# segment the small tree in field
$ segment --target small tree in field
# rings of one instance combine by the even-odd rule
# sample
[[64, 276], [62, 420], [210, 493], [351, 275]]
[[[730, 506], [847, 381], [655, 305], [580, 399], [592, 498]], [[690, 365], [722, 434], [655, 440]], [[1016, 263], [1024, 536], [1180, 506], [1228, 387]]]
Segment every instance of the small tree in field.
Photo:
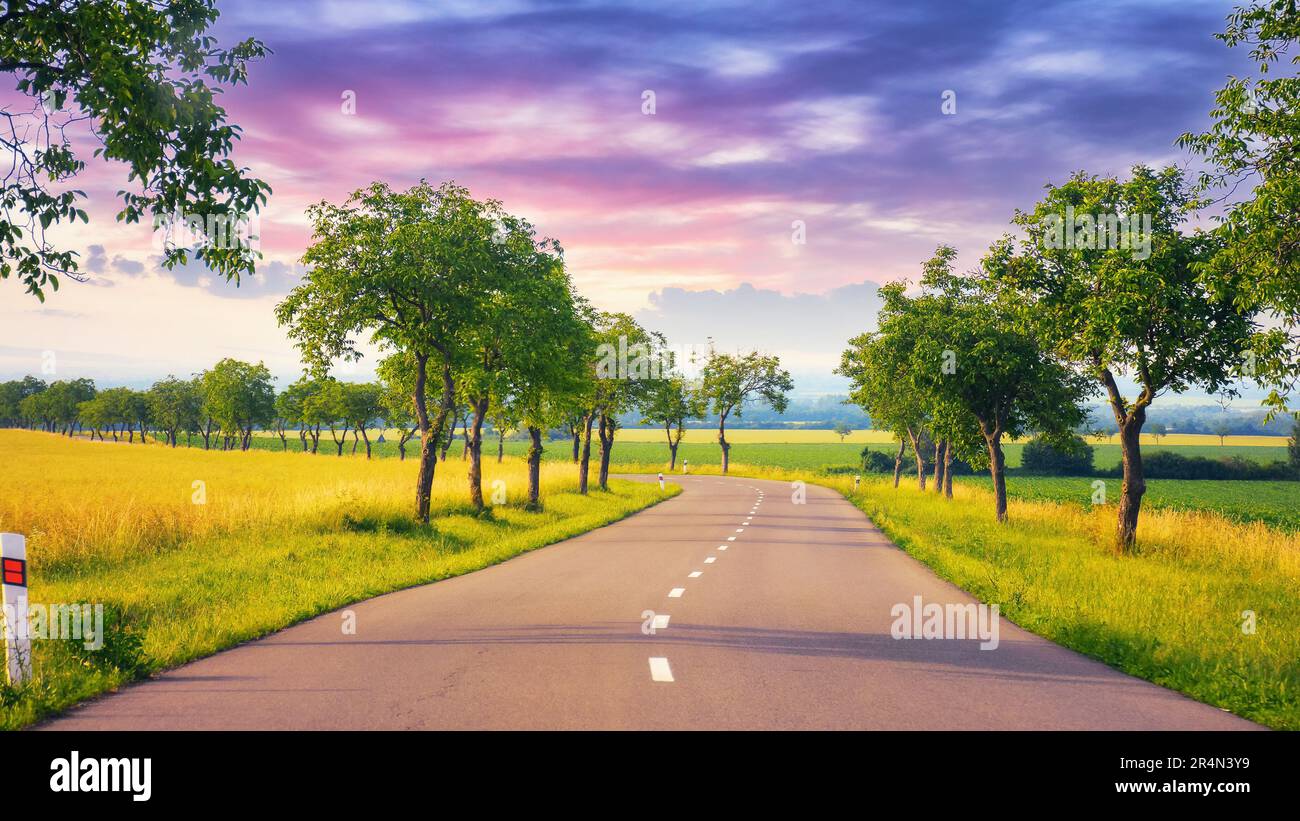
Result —
[[416, 368], [414, 358], [408, 353], [397, 353], [386, 357], [378, 363], [377, 372], [380, 380], [381, 398], [386, 426], [398, 428], [399, 434], [399, 460], [405, 460], [407, 443], [413, 439], [419, 428], [415, 417], [413, 395]]
[[155, 383], [148, 392], [147, 397], [155, 424], [166, 434], [167, 443], [176, 448], [178, 431], [188, 431], [198, 427], [201, 408], [201, 398], [193, 381], [179, 379], [170, 376]]
[[853, 433], [853, 429], [846, 423], [842, 421], [835, 423], [833, 431], [839, 438], [841, 443], [843, 443], [845, 438]]
[[[1200, 233], [1184, 236], [1179, 227], [1198, 204], [1185, 189], [1182, 173], [1174, 167], [1157, 172], [1139, 165], [1128, 181], [1077, 174], [1061, 186], [1048, 186], [1045, 198], [1027, 213], [1018, 213], [1014, 221], [1026, 231], [1017, 251], [1009, 238], [997, 245], [985, 262], [991, 276], [1023, 301], [1046, 343], [1097, 381], [1105, 391], [1119, 433], [1124, 477], [1117, 521], [1117, 544], [1127, 550], [1134, 542], [1145, 483], [1141, 462], [1140, 437], [1149, 407], [1159, 393], [1199, 387], [1207, 392], [1234, 391], [1233, 384], [1245, 374], [1265, 372], [1277, 350], [1260, 346], [1259, 305], [1238, 274], [1222, 274], [1207, 282], [1204, 265], [1219, 249], [1217, 238]], [[1118, 215], [1149, 220], [1144, 243], [1094, 242], [1061, 243], [1052, 239], [1062, 224], [1088, 217], [1091, 224]], [[1133, 376], [1139, 386], [1136, 397], [1124, 396], [1116, 377], [1121, 374]], [[1101, 232], [1081, 234], [1096, 238]]]
[[705, 404], [700, 395], [688, 385], [685, 378], [679, 374], [670, 374], [665, 378], [655, 381], [645, 396], [642, 406], [643, 419], [642, 424], [655, 425], [663, 428], [670, 452], [670, 471], [675, 470], [679, 445], [683, 437], [685, 422], [689, 419], [702, 417], [706, 412]]
[[701, 396], [711, 404], [713, 413], [719, 417], [718, 440], [722, 451], [721, 472], [726, 475], [728, 469], [730, 444], [726, 439], [726, 423], [729, 416], [741, 417], [745, 402], [754, 399], [763, 401], [778, 413], [783, 413], [788, 405], [787, 393], [793, 389], [793, 382], [788, 372], [781, 369], [779, 358], [773, 355], [763, 355], [755, 351], [740, 355], [720, 354], [712, 350], [702, 370]]

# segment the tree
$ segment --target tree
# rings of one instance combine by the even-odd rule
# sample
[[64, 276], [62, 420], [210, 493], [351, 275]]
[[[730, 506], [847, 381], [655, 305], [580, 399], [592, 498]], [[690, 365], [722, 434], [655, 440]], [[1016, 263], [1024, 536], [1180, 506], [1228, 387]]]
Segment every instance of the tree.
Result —
[[[1294, 0], [1265, 0], [1236, 7], [1227, 19], [1227, 30], [1215, 36], [1229, 47], [1246, 46], [1257, 70], [1256, 76], [1231, 78], [1215, 97], [1211, 129], [1201, 134], [1184, 133], [1177, 142], [1209, 161], [1210, 166], [1199, 178], [1198, 191], [1215, 193], [1227, 206], [1218, 232], [1224, 240], [1202, 274], [1209, 283], [1231, 278], [1239, 289], [1242, 308], [1265, 305], [1282, 321], [1290, 354], [1281, 358], [1274, 389], [1266, 401], [1275, 411], [1285, 410], [1289, 393], [1300, 383], [1300, 279], [1295, 273], [1300, 267], [1300, 153], [1295, 149], [1300, 136], [1300, 78], [1295, 71], [1272, 72], [1285, 57], [1292, 66], [1300, 64], [1300, 14]], [[1249, 197], [1229, 203], [1236, 191], [1249, 191]]]
[[[1159, 393], [1200, 387], [1209, 392], [1233, 392], [1232, 383], [1244, 373], [1243, 363], [1258, 360], [1261, 374], [1278, 352], [1264, 344], [1256, 318], [1260, 308], [1238, 275], [1221, 275], [1209, 283], [1197, 273], [1219, 248], [1215, 238], [1201, 232], [1184, 236], [1179, 227], [1198, 205], [1187, 190], [1180, 170], [1171, 167], [1157, 172], [1139, 165], [1127, 181], [1076, 174], [1061, 186], [1048, 186], [1046, 196], [1029, 213], [1018, 212], [1014, 221], [1026, 231], [1018, 252], [1009, 237], [998, 244], [985, 261], [991, 277], [1023, 299], [1042, 337], [1061, 355], [1103, 386], [1120, 435], [1124, 475], [1117, 525], [1117, 542], [1122, 550], [1133, 546], [1144, 485], [1139, 437], [1150, 405]], [[1063, 224], [1086, 216], [1093, 226], [1109, 215], [1142, 216], [1145, 240], [1139, 248], [1132, 230], [1126, 242], [1059, 243], [1050, 237]], [[1140, 386], [1136, 397], [1125, 397], [1116, 378], [1130, 374]]]
[[407, 443], [413, 438], [418, 430], [418, 425], [415, 419], [413, 396], [416, 367], [414, 357], [408, 353], [396, 353], [382, 359], [376, 367], [380, 381], [382, 406], [386, 425], [399, 429], [399, 460], [405, 460]]
[[905, 284], [891, 283], [879, 289], [884, 302], [877, 318], [877, 331], [855, 336], [841, 356], [841, 363], [835, 372], [850, 379], [850, 401], [860, 406], [870, 417], [875, 428], [891, 431], [900, 443], [895, 456], [894, 487], [899, 485], [907, 443], [912, 442], [917, 457], [918, 486], [925, 490], [924, 460], [919, 440], [928, 421], [925, 407], [928, 401], [911, 382], [909, 378], [915, 336], [905, 327], [911, 322], [903, 312], [911, 305], [905, 298]]
[[721, 472], [726, 475], [728, 469], [730, 445], [725, 436], [727, 418], [733, 415], [740, 419], [746, 402], [754, 399], [767, 403], [776, 413], [783, 413], [788, 403], [787, 393], [793, 389], [793, 382], [788, 372], [781, 369], [779, 357], [772, 355], [764, 355], [754, 351], [741, 355], [720, 354], [711, 350], [702, 370], [701, 396], [712, 405], [712, 412], [719, 418], [718, 439], [722, 451]]
[[1293, 423], [1293, 429], [1288, 444], [1288, 460], [1289, 464], [1295, 473], [1300, 477], [1300, 420]]
[[660, 426], [664, 430], [670, 452], [670, 471], [675, 469], [679, 445], [683, 437], [685, 420], [703, 417], [706, 412], [705, 404], [697, 392], [693, 390], [681, 374], [671, 373], [664, 378], [653, 382], [642, 404], [643, 424]]
[[307, 453], [308, 426], [305, 415], [305, 401], [314, 393], [316, 386], [309, 377], [301, 377], [276, 396], [275, 403], [275, 415], [279, 434], [282, 440], [283, 449], [287, 450], [285, 428], [290, 427], [297, 429], [302, 452]]
[[[974, 465], [988, 464], [993, 485], [997, 520], [1006, 522], [1007, 510], [1003, 440], [1035, 429], [1054, 439], [1065, 441], [1085, 416], [1077, 405], [1084, 392], [1083, 382], [1040, 345], [1023, 305], [1012, 294], [998, 292], [984, 277], [956, 275], [951, 268], [957, 252], [943, 245], [924, 266], [920, 294], [910, 298], [895, 286], [886, 297], [896, 317], [888, 330], [913, 339], [905, 377], [911, 389], [904, 392], [916, 397], [929, 412], [937, 441], [944, 442], [942, 458], [950, 462], [952, 451]], [[947, 479], [936, 464], [936, 493]]]
[[596, 427], [600, 447], [599, 488], [607, 491], [609, 468], [619, 416], [639, 406], [662, 373], [666, 340], [661, 334], [648, 332], [626, 313], [599, 313], [588, 318], [591, 350], [595, 352], [587, 367], [588, 381], [582, 396], [582, 419], [583, 441], [579, 470], [579, 493], [587, 493], [592, 431]]
[[[467, 429], [469, 465], [468, 478], [471, 504], [479, 511], [483, 510], [481, 453], [483, 425], [493, 404], [506, 408], [514, 401], [514, 384], [540, 369], [539, 357], [559, 357], [571, 337], [552, 338], [542, 334], [559, 326], [569, 335], [573, 311], [569, 280], [564, 270], [561, 247], [552, 239], [538, 239], [532, 225], [520, 218], [503, 213], [492, 203], [496, 232], [487, 264], [478, 276], [480, 290], [485, 294], [477, 309], [477, 320], [464, 330], [466, 356], [456, 374], [472, 415]], [[504, 418], [519, 416], [503, 409]]]
[[371, 458], [372, 448], [368, 435], [368, 427], [377, 421], [383, 414], [382, 394], [379, 386], [367, 383], [347, 383], [342, 385], [341, 408], [342, 415], [351, 425], [354, 432], [354, 440], [358, 430], [365, 444], [367, 460]]
[[[195, 257], [229, 279], [253, 273], [256, 256], [245, 239], [230, 243], [227, 230], [211, 230], [216, 221], [243, 219], [263, 205], [270, 188], [228, 159], [239, 132], [215, 100], [222, 86], [247, 82], [247, 63], [268, 53], [259, 41], [249, 38], [228, 49], [218, 48], [208, 31], [218, 17], [214, 0], [119, 0], [115, 2], [39, 2], [14, 0], [0, 16], [0, 70], [16, 75], [18, 91], [32, 100], [30, 112], [0, 111], [0, 144], [12, 158], [12, 168], [0, 188], [0, 279], [16, 273], [29, 293], [44, 301], [46, 285], [57, 291], [60, 273], [78, 278], [74, 252], [57, 249], [45, 234], [53, 224], [89, 220], [77, 202], [87, 196], [67, 183], [86, 167], [67, 128], [88, 120], [98, 143], [93, 155], [125, 163], [138, 192], [122, 191], [124, 205], [116, 219], [130, 223], [145, 217], [166, 218], [179, 212], [200, 216], [203, 238]], [[167, 267], [187, 262], [187, 248], [168, 246], [162, 261]]]
[[853, 429], [847, 423], [840, 421], [835, 423], [833, 431], [840, 439], [841, 444], [847, 436], [853, 433]]
[[1213, 434], [1219, 437], [1221, 448], [1225, 443], [1226, 436], [1230, 434], [1232, 429], [1231, 425], [1228, 419], [1221, 417], [1213, 421], [1211, 428]]
[[25, 418], [21, 410], [21, 404], [27, 397], [45, 390], [47, 386], [44, 381], [29, 375], [20, 380], [16, 380], [0, 383], [0, 425], [26, 424], [29, 420]]
[[72, 436], [79, 421], [80, 403], [96, 398], [96, 391], [93, 381], [86, 377], [67, 381], [62, 380], [51, 383], [46, 390], [24, 399], [23, 404], [30, 402], [29, 409], [35, 409], [47, 430]]
[[1152, 423], [1149, 427], [1149, 431], [1155, 441], [1156, 444], [1159, 444], [1160, 438], [1168, 433], [1167, 426], [1162, 423]]
[[[358, 360], [354, 337], [368, 333], [372, 341], [388, 353], [409, 353], [415, 360], [413, 399], [421, 437], [420, 465], [416, 483], [415, 518], [427, 524], [437, 447], [455, 400], [454, 370], [465, 360], [464, 333], [480, 321], [484, 295], [479, 274], [491, 267], [496, 207], [473, 200], [466, 189], [448, 182], [436, 190], [423, 181], [405, 192], [394, 192], [383, 182], [355, 191], [342, 207], [323, 201], [307, 209], [313, 224], [313, 241], [302, 259], [310, 267], [304, 279], [275, 309], [311, 371], [323, 375], [335, 359]], [[442, 382], [441, 402], [433, 421], [425, 398], [430, 361]]]
[[241, 450], [249, 449], [254, 428], [267, 425], [273, 417], [275, 394], [270, 372], [261, 362], [255, 365], [227, 357], [200, 375], [204, 410], [211, 423], [215, 422], [223, 438], [223, 449], [232, 449], [237, 443]]
[[155, 382], [148, 391], [146, 397], [155, 424], [165, 433], [167, 442], [173, 447], [177, 446], [178, 431], [195, 429], [199, 425], [202, 401], [198, 389], [194, 382], [187, 380], [181, 380], [169, 375], [166, 379]]

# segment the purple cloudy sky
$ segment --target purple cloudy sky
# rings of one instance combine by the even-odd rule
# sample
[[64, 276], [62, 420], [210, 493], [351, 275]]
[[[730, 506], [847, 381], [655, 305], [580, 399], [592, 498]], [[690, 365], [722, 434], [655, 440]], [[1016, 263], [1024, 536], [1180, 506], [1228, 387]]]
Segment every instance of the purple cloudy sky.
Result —
[[[1179, 133], [1205, 125], [1213, 93], [1246, 59], [1215, 40], [1229, 4], [1214, 2], [944, 2], [766, 3], [354, 2], [222, 0], [221, 40], [256, 35], [276, 52], [253, 68], [250, 85], [226, 94], [227, 110], [246, 132], [235, 159], [271, 183], [275, 193], [261, 223], [266, 270], [238, 291], [199, 272], [159, 273], [147, 234], [111, 222], [122, 173], [97, 161], [81, 181], [92, 197], [92, 224], [68, 240], [87, 253], [94, 284], [68, 286], [40, 309], [6, 284], [0, 371], [20, 374], [43, 349], [62, 350], [70, 368], [125, 382], [196, 370], [225, 354], [265, 360], [286, 376], [299, 364], [270, 315], [273, 303], [295, 280], [293, 265], [309, 237], [302, 209], [380, 178], [398, 186], [450, 178], [497, 199], [564, 243], [576, 285], [601, 307], [630, 310], [680, 344], [760, 345], [784, 354], [808, 391], [833, 386], [827, 375], [846, 337], [866, 328], [873, 312], [873, 284], [912, 274], [940, 241], [956, 244], [969, 264], [1042, 189], [1076, 169], [1121, 174], [1133, 163], [1187, 163], [1173, 143]], [[340, 111], [344, 91], [356, 92], [356, 114]], [[956, 94], [956, 114], [940, 111], [945, 89]], [[806, 224], [806, 245], [790, 241], [795, 220]], [[655, 113], [642, 113], [646, 90], [655, 93]]]

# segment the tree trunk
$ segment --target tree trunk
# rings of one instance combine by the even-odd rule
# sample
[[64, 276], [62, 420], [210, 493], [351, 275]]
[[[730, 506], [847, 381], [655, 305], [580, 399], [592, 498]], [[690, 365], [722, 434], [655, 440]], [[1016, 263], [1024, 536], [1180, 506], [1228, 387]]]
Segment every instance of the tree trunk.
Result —
[[417, 419], [417, 426], [421, 433], [420, 461], [417, 478], [416, 499], [416, 518], [418, 522], [428, 524], [430, 516], [431, 488], [437, 460], [439, 442], [454, 393], [449, 367], [444, 367], [442, 376], [444, 387], [436, 428], [430, 424], [425, 394], [427, 379], [427, 355], [416, 354], [416, 382], [414, 388], [413, 398]]
[[614, 420], [603, 413], [600, 418], [599, 436], [600, 440], [600, 450], [599, 487], [603, 490], [608, 490], [608, 481], [609, 469], [614, 437]]
[[498, 462], [499, 464], [503, 462], [504, 448], [504, 431], [498, 431]]
[[572, 436], [573, 441], [572, 445], [573, 457], [573, 464], [578, 464], [580, 457], [581, 433], [581, 425], [577, 426], [571, 426]]
[[366, 456], [367, 460], [371, 459], [372, 453], [372, 449], [371, 442], [368, 437], [368, 434], [364, 426], [361, 429], [362, 437], [364, 441], [366, 449]]
[[1117, 541], [1121, 550], [1126, 551], [1134, 546], [1142, 498], [1146, 490], [1140, 450], [1139, 438], [1145, 419], [1145, 409], [1141, 408], [1120, 426], [1120, 436], [1123, 478], [1118, 515]]
[[583, 419], [583, 442], [579, 466], [579, 493], [585, 495], [588, 491], [588, 479], [591, 442], [591, 430], [595, 420], [595, 411], [585, 415]]
[[204, 442], [204, 450], [210, 450], [210, 441], [212, 429], [212, 420], [209, 416], [206, 423], [206, 427], [203, 432]]
[[671, 472], [675, 470], [676, 458], [679, 444], [670, 441], [669, 445], [670, 449], [670, 466], [669, 471]]
[[[359, 444], [359, 438], [357, 429], [353, 427], [353, 445], [351, 451], [351, 455], [355, 455], [357, 448]], [[345, 437], [346, 440], [346, 434]]]
[[1005, 462], [1000, 440], [1002, 433], [1000, 429], [994, 428], [991, 434], [986, 428], [984, 434], [989, 454], [990, 472], [994, 489], [997, 520], [1001, 522], [1007, 522], [1007, 500], [1005, 478]]
[[934, 443], [934, 468], [933, 479], [935, 492], [941, 494], [943, 490], [943, 483], [944, 479], [943, 468], [943, 456], [944, 440], [940, 439]]
[[952, 468], [953, 454], [951, 441], [946, 441], [944, 449], [944, 469], [943, 474], [944, 494], [947, 498], [951, 499], [953, 495], [952, 490], [952, 485], [953, 473]]
[[472, 428], [467, 429], [466, 451], [470, 462], [468, 473], [470, 500], [476, 511], [481, 512], [484, 508], [482, 489], [481, 449], [482, 441], [482, 427], [488, 408], [489, 400], [487, 396], [471, 400], [473, 411]]
[[718, 439], [721, 449], [721, 474], [727, 475], [729, 464], [729, 450], [730, 446], [725, 437], [725, 424], [726, 414], [720, 414]]
[[919, 429], [914, 432], [912, 428], [908, 428], [908, 434], [911, 441], [913, 452], [916, 457], [916, 465], [919, 489], [923, 492], [926, 488], [926, 478], [925, 467], [923, 457], [923, 446], [922, 441], [924, 437], [923, 431]]
[[537, 427], [530, 426], [528, 430], [531, 443], [527, 456], [528, 472], [528, 500], [525, 510], [536, 511], [541, 510], [540, 499], [540, 463], [543, 450], [541, 442], [541, 430]]
[[907, 444], [900, 436], [899, 448], [895, 459], [894, 480], [893, 484], [895, 489], [899, 487], [901, 476], [902, 466]]

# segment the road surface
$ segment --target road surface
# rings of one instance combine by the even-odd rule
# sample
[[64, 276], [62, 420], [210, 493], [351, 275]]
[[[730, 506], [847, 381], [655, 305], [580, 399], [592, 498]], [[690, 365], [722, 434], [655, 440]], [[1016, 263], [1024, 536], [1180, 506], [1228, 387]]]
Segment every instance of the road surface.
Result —
[[1250, 729], [1258, 725], [1107, 667], [1001, 621], [997, 649], [981, 650], [978, 639], [902, 640], [891, 637], [892, 607], [915, 602], [968, 604], [976, 601], [895, 547], [863, 514], [834, 492], [809, 485], [804, 504], [796, 504], [788, 483], [704, 476], [678, 478], [684, 493], [626, 520], [468, 575], [379, 597], [346, 608], [355, 618], [355, 636], [343, 633], [345, 611], [336, 611], [94, 700], [42, 726], [48, 729], [438, 729], [524, 728], [697, 729]]

